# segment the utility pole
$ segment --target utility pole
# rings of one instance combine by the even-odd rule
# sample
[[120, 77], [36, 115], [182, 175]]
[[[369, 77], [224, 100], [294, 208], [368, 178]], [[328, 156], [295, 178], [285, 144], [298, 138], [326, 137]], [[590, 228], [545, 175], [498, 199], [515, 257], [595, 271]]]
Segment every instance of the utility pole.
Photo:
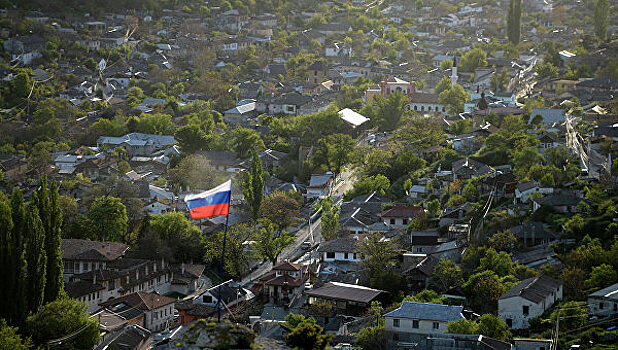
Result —
[[560, 307], [558, 307], [557, 310], [556, 329], [555, 331], [556, 333], [555, 341], [553, 345], [553, 349], [556, 350], [558, 349], [559, 331], [559, 325], [560, 311]]

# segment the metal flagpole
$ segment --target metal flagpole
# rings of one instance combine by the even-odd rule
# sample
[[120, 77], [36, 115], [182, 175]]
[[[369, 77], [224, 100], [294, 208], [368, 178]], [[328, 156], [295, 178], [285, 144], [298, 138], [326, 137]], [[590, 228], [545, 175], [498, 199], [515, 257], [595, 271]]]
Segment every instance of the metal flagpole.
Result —
[[218, 289], [217, 311], [218, 315], [218, 323], [222, 322], [221, 321], [221, 291], [223, 280], [223, 274], [224, 258], [226, 241], [227, 229], [228, 229], [229, 211], [226, 217], [223, 244], [221, 257], [221, 261], [219, 275], [220, 281]]

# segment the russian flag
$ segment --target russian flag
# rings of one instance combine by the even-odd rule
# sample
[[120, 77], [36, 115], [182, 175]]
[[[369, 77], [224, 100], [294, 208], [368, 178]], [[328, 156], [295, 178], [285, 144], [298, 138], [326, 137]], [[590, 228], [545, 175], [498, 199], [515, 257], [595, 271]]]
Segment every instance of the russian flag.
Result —
[[190, 211], [191, 218], [194, 219], [206, 218], [223, 215], [228, 215], [230, 205], [232, 180], [231, 179], [212, 189], [198, 194], [188, 195], [184, 199]]

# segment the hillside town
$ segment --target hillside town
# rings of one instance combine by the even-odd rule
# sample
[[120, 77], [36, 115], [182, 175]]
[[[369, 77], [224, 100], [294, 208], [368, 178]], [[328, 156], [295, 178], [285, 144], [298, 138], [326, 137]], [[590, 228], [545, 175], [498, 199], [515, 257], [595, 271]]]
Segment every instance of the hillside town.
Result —
[[515, 350], [618, 349], [618, 3], [607, 0], [346, 0], [133, 0], [102, 1], [86, 0], [0, 0], [0, 277], [0, 349], [170, 349]]

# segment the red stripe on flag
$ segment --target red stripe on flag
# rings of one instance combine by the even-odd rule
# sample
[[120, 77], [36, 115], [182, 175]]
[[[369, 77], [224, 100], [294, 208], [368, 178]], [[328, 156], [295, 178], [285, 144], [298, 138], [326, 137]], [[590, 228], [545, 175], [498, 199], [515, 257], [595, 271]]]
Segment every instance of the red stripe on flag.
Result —
[[191, 218], [194, 219], [206, 218], [223, 215], [229, 215], [229, 209], [230, 203], [220, 203], [222, 204], [217, 204], [200, 207], [190, 210]]

